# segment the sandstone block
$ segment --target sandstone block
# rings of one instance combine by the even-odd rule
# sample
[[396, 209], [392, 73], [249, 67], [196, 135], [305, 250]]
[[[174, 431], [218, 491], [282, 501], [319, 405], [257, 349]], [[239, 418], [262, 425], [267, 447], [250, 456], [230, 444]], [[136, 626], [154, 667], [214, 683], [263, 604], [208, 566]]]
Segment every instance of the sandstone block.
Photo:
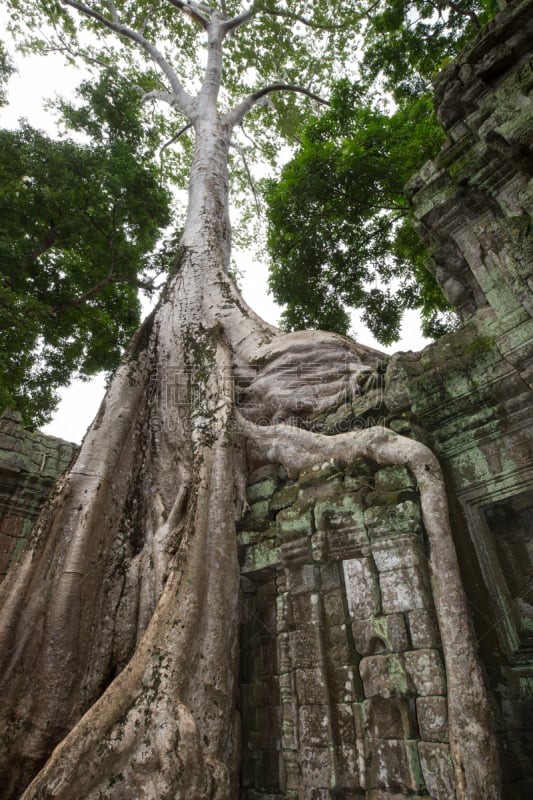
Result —
[[414, 649], [434, 648], [440, 643], [440, 639], [438, 631], [436, 618], [432, 611], [421, 609], [412, 609], [407, 615], [412, 645]]
[[348, 745], [354, 748], [356, 743], [356, 735], [353, 714], [352, 703], [336, 703], [331, 705], [331, 717], [334, 742], [343, 745]]
[[433, 742], [448, 742], [448, 723], [446, 698], [441, 696], [426, 696], [424, 697], [418, 697], [416, 701], [416, 706], [420, 735], [423, 740]]
[[455, 800], [455, 775], [448, 745], [419, 741], [418, 746], [419, 756], [422, 771], [428, 791], [435, 800]]
[[300, 746], [311, 748], [327, 748], [329, 744], [329, 706], [324, 704], [319, 705], [301, 705], [298, 711], [298, 725]]
[[307, 564], [313, 560], [313, 557], [310, 538], [308, 535], [303, 537], [283, 542], [280, 549], [281, 559], [284, 564]]
[[[359, 789], [360, 785], [358, 771], [358, 755], [355, 745], [349, 746], [344, 745], [335, 747], [336, 767], [336, 785], [345, 789]], [[342, 797], [346, 798], [349, 794], [343, 793]]]
[[380, 595], [377, 576], [372, 559], [367, 558], [343, 560], [343, 569], [345, 582], [347, 603], [351, 620], [367, 618], [380, 612]]
[[404, 697], [413, 693], [413, 687], [405, 668], [403, 655], [382, 655], [370, 656], [362, 659], [359, 666], [360, 673], [363, 684], [365, 696], [369, 698], [379, 696], [383, 698]]
[[302, 565], [292, 565], [286, 569], [286, 587], [291, 595], [313, 591], [318, 588], [317, 579], [317, 568], [311, 564], [306, 564]]
[[319, 667], [315, 666], [307, 669], [296, 668], [294, 671], [294, 683], [297, 701], [300, 706], [305, 705], [316, 705], [328, 703], [328, 688], [326, 685], [322, 671]]
[[384, 572], [407, 567], [419, 567], [426, 564], [427, 559], [422, 550], [420, 540], [411, 536], [403, 536], [392, 539], [379, 539], [373, 541], [371, 549], [374, 560], [379, 571]]
[[353, 667], [345, 665], [343, 666], [328, 664], [327, 672], [328, 678], [328, 687], [333, 702], [342, 703], [351, 703], [356, 695], [355, 685], [354, 680], [359, 680], [359, 676], [355, 674]]
[[314, 529], [313, 515], [312, 510], [309, 506], [297, 503], [287, 508], [283, 509], [277, 514], [276, 521], [279, 527], [281, 541], [285, 542], [311, 535]]
[[444, 695], [446, 690], [445, 685], [445, 675], [440, 654], [437, 650], [431, 650], [416, 650], [405, 653], [405, 667], [416, 689], [417, 694], [424, 696], [439, 695]]
[[406, 501], [393, 507], [387, 506], [375, 506], [366, 510], [363, 515], [366, 527], [371, 539], [386, 537], [397, 537], [403, 535], [418, 535], [421, 531], [421, 518], [418, 504], [411, 501]]
[[270, 500], [270, 510], [275, 512], [290, 506], [297, 501], [298, 497], [299, 488], [297, 484], [293, 484], [281, 488], [273, 494]]
[[368, 736], [372, 741], [376, 739], [398, 739], [413, 738], [416, 734], [415, 718], [413, 704], [406, 699], [395, 697], [386, 698], [375, 696], [364, 702], [364, 712], [365, 728]]
[[365, 528], [363, 519], [362, 500], [359, 495], [341, 495], [340, 497], [323, 500], [316, 503], [315, 508], [315, 521], [318, 530], [335, 530], [348, 528], [364, 532]]
[[307, 626], [298, 630], [289, 632], [289, 637], [291, 661], [293, 666], [298, 666], [302, 668], [314, 668], [320, 661], [320, 647], [317, 630], [311, 626]]
[[431, 608], [431, 600], [426, 584], [425, 574], [420, 567], [414, 567], [410, 566], [380, 573], [379, 580], [381, 591], [383, 613], [390, 614], [408, 611], [418, 608]]
[[346, 620], [344, 605], [343, 595], [340, 589], [322, 593], [322, 605], [327, 627], [344, 624]]
[[331, 772], [330, 753], [328, 749], [313, 749], [305, 747], [300, 750], [299, 757], [301, 776], [301, 780], [304, 786], [328, 789], [331, 781]]
[[241, 567], [241, 574], [246, 575], [268, 569], [276, 568], [280, 565], [281, 557], [281, 551], [274, 539], [266, 539], [255, 544], [245, 547], [243, 561]]
[[278, 481], [271, 477], [248, 485], [247, 488], [247, 496], [248, 502], [253, 503], [257, 501], [269, 499], [275, 491], [278, 485]]
[[339, 564], [335, 563], [321, 565], [319, 568], [320, 581], [321, 588], [325, 591], [327, 591], [341, 586], [341, 573]]
[[424, 789], [424, 784], [418, 756], [416, 740], [376, 740], [371, 748], [371, 757], [369, 771], [369, 781], [370, 785], [377, 788], [388, 789], [392, 787], [401, 789], [404, 793], [411, 792], [415, 793]]
[[361, 655], [374, 655], [384, 651], [401, 652], [410, 648], [404, 614], [390, 614], [385, 616], [372, 617], [364, 620], [354, 620], [352, 628], [356, 650]]
[[293, 595], [289, 595], [288, 604], [289, 609], [288, 613], [289, 627], [293, 630], [310, 624], [312, 619], [311, 600], [311, 592], [302, 593]]
[[400, 465], [395, 465], [380, 469], [374, 474], [375, 488], [376, 491], [388, 492], [412, 488], [416, 487], [416, 482], [414, 477], [407, 467]]
[[273, 516], [270, 511], [269, 506], [269, 500], [260, 500], [251, 504], [247, 512], [239, 524], [239, 528], [246, 530], [265, 530], [273, 525]]
[[318, 532], [324, 534], [327, 557], [330, 561], [364, 557], [370, 554], [369, 540], [366, 531], [362, 528], [352, 528], [343, 529]]

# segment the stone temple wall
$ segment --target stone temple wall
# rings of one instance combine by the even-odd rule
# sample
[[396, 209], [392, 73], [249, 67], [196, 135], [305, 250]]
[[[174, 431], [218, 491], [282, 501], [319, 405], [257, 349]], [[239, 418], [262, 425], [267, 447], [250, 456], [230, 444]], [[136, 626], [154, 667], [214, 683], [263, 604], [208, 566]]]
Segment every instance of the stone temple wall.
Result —
[[67, 467], [77, 449], [76, 445], [39, 433], [30, 433], [22, 427], [20, 415], [6, 410], [0, 417], [0, 581], [25, 543], [37, 515], [59, 476]]
[[281, 467], [265, 466], [253, 473], [248, 489], [249, 511], [238, 527], [243, 584], [240, 680], [241, 684], [243, 747], [241, 794], [243, 800], [362, 798], [381, 800], [398, 797], [447, 799], [455, 797], [455, 779], [447, 742], [446, 681], [427, 568], [426, 545], [414, 478], [404, 466], [383, 468], [359, 458], [344, 472], [330, 462], [303, 471], [296, 480], [288, 480]]

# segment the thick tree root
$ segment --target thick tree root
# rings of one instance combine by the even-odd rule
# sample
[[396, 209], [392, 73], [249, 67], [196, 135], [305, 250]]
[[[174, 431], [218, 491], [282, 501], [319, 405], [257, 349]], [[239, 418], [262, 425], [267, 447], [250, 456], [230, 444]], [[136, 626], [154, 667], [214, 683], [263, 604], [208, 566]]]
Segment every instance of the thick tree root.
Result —
[[[228, 800], [238, 795], [239, 722], [236, 710], [238, 565], [234, 519], [243, 509], [246, 478], [243, 439], [247, 438], [262, 459], [284, 464], [290, 473], [331, 458], [343, 465], [364, 454], [379, 464], [408, 464], [417, 478], [430, 550], [430, 569], [447, 670], [451, 748], [457, 776], [458, 800], [497, 800], [497, 756], [491, 735], [488, 708], [450, 532], [444, 488], [436, 458], [424, 446], [382, 428], [329, 437], [308, 433], [278, 420], [303, 419], [307, 413], [339, 402], [344, 393], [354, 391], [358, 374], [374, 366], [380, 357], [339, 336], [323, 333], [279, 335], [248, 310], [223, 272], [205, 289], [205, 268], [186, 252], [190, 267], [175, 278], [170, 294], [140, 332], [116, 376], [77, 460], [39, 521], [33, 542], [1, 589], [4, 605], [0, 637], [2, 734], [0, 744], [1, 800], [173, 798]], [[245, 381], [243, 416], [234, 424], [233, 374]], [[292, 371], [293, 364], [313, 364], [313, 371]], [[249, 419], [261, 419], [267, 427], [257, 426]]]

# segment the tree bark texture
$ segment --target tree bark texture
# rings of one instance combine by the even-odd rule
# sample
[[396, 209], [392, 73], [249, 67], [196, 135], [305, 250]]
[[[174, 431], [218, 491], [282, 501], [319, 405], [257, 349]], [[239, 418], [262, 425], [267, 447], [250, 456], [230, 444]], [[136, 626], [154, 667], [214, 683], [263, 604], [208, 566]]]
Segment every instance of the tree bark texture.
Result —
[[[264, 462], [281, 462], [291, 471], [332, 458], [344, 463], [364, 453], [380, 464], [408, 463], [419, 481], [425, 525], [431, 545], [430, 568], [447, 669], [451, 746], [456, 771], [458, 800], [497, 800], [497, 759], [490, 731], [488, 708], [450, 533], [443, 483], [435, 457], [424, 446], [380, 428], [328, 438], [298, 429], [298, 420], [329, 407], [356, 383], [357, 375], [375, 365], [377, 355], [341, 336], [314, 331], [284, 335], [257, 317], [244, 302], [228, 275], [231, 238], [228, 210], [227, 156], [232, 126], [214, 110], [220, 72], [214, 53], [195, 120], [196, 148], [191, 178], [189, 211], [175, 270], [158, 305], [134, 338], [70, 471], [62, 479], [36, 525], [31, 543], [1, 587], [0, 668], [0, 797], [6, 800], [168, 799], [225, 800], [238, 797], [239, 721], [236, 706], [239, 573], [234, 525], [245, 507], [246, 445]], [[296, 359], [308, 367], [302, 380], [286, 384], [284, 367]], [[239, 413], [235, 413], [235, 376], [244, 384]]]

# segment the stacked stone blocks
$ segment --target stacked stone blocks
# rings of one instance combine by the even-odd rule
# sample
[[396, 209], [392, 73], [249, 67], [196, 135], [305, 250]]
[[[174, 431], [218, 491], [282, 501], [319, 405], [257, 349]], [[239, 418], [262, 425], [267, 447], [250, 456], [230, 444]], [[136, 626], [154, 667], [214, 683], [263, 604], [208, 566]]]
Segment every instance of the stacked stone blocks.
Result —
[[[244, 726], [242, 799], [275, 798], [324, 800], [333, 797], [391, 800], [396, 797], [450, 799], [455, 797], [454, 773], [449, 753], [446, 708], [446, 681], [427, 567], [426, 546], [415, 482], [409, 471], [403, 466], [380, 468], [365, 459], [357, 459], [347, 471], [330, 462], [302, 471], [296, 480], [289, 480], [279, 466], [264, 466], [251, 476], [249, 491], [250, 509], [240, 525], [239, 538], [245, 597], [257, 599], [270, 591], [272, 620], [269, 632], [273, 694], [268, 702], [272, 711], [279, 696], [279, 713], [276, 737], [249, 718], [247, 702], [261, 678], [245, 666], [241, 674]], [[276, 763], [275, 780], [265, 780], [266, 763]], [[259, 784], [254, 782], [249, 764], [262, 764]], [[254, 656], [252, 647], [246, 649], [245, 662]]]

